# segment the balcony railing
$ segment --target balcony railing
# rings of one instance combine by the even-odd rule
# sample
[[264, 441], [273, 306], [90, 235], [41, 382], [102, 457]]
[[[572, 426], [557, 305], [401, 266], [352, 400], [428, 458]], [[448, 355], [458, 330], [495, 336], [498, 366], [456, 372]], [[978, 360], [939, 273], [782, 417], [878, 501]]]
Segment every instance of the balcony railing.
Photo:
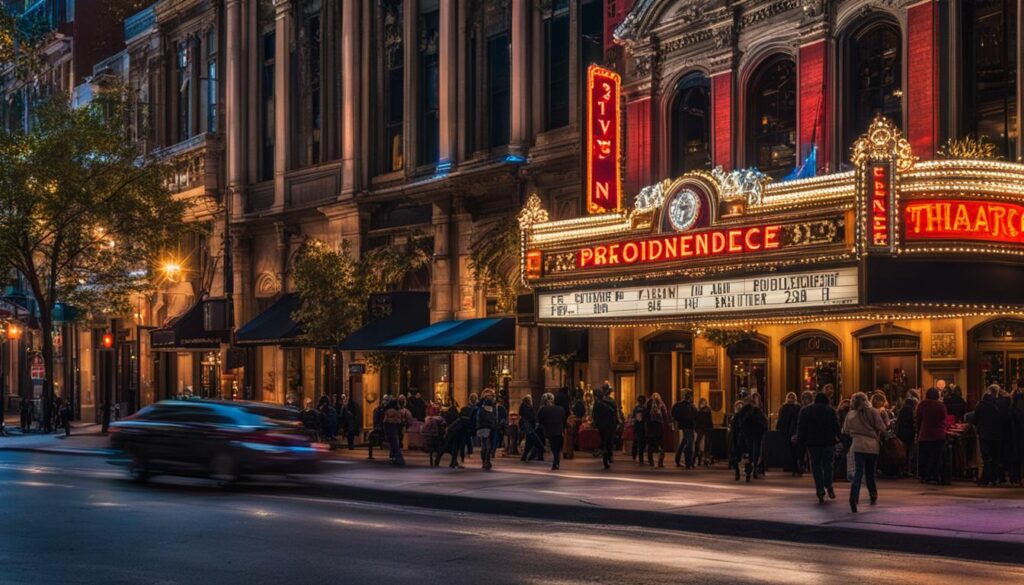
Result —
[[168, 187], [172, 193], [181, 193], [202, 187], [207, 195], [217, 191], [217, 173], [219, 145], [214, 135], [200, 134], [166, 148], [159, 149], [153, 152], [153, 157], [167, 162], [171, 168], [171, 174], [168, 180]]

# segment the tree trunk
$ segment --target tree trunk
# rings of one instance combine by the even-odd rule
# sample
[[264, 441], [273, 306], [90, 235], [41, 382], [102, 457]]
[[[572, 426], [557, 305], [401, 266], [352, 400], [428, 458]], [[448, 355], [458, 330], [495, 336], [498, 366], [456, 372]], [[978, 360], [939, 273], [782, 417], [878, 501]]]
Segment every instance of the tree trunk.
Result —
[[42, 427], [46, 433], [52, 432], [53, 382], [54, 366], [53, 323], [52, 307], [40, 302], [40, 319], [42, 328], [44, 375], [42, 397], [41, 396]]

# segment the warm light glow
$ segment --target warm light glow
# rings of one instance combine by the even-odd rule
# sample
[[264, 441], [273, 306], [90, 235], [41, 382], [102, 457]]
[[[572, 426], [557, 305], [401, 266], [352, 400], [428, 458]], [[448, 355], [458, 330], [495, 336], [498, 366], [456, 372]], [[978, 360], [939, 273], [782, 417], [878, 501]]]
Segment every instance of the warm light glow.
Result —
[[7, 339], [12, 340], [16, 340], [20, 338], [22, 331], [16, 324], [10, 323], [7, 327]]

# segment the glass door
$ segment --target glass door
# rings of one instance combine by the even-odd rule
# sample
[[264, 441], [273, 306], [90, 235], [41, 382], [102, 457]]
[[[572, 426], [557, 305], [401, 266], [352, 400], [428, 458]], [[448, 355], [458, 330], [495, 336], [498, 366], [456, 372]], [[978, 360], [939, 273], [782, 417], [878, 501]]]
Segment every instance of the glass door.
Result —
[[994, 351], [983, 351], [981, 355], [981, 372], [982, 390], [986, 389], [993, 384], [998, 384], [1009, 391], [1014, 385], [1024, 385], [1024, 353], [1020, 352]]

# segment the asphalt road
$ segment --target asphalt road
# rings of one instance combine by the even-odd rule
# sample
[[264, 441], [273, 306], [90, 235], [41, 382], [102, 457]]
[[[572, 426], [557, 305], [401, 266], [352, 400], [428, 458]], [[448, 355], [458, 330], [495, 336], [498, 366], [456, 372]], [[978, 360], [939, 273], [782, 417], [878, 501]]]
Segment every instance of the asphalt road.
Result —
[[3, 509], [0, 542], [0, 584], [104, 583], [189, 584], [206, 583], [255, 585], [265, 583], [425, 584], [698, 583], [831, 583], [940, 584], [1024, 582], [1024, 569], [1004, 565], [850, 549], [644, 529], [533, 520], [330, 499], [300, 485], [284, 484], [221, 490], [198, 480], [160, 480], [141, 486], [125, 480], [121, 470], [97, 458], [0, 451], [0, 500]]

